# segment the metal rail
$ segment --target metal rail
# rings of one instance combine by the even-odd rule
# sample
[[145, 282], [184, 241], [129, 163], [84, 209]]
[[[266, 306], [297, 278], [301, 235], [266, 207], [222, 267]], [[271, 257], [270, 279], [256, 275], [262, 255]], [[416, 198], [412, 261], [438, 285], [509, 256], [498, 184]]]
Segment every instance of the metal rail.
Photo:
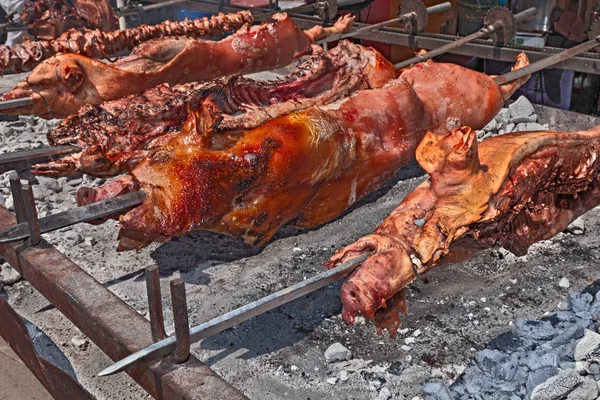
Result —
[[[473, 34], [463, 37], [445, 45], [434, 49], [422, 55], [411, 58], [395, 65], [395, 68], [400, 69], [410, 66], [410, 65], [428, 60], [448, 52], [454, 49], [462, 46], [474, 40], [480, 39], [491, 35], [498, 30], [503, 29], [503, 24], [501, 21], [497, 21], [492, 24], [481, 29]], [[517, 14], [514, 17], [516, 23], [524, 21], [533, 17], [537, 11], [535, 8], [530, 8]]]
[[[477, 40], [453, 49], [447, 53], [510, 62], [514, 62], [517, 55], [525, 50], [531, 62], [539, 61], [564, 51], [563, 48], [522, 46], [513, 45], [497, 46], [488, 41]], [[383, 43], [422, 49], [434, 49], [455, 41], [457, 37], [449, 35], [422, 33], [418, 35], [413, 35], [397, 28], [384, 27], [374, 32], [368, 32], [356, 36], [360, 39], [376, 41]], [[595, 74], [600, 74], [600, 54], [587, 52], [563, 61], [552, 68], [573, 70], [579, 72]], [[307, 29], [319, 23], [318, 19], [307, 16], [293, 16], [294, 21], [302, 29]], [[354, 23], [358, 29], [368, 24]]]
[[[350, 274], [364, 262], [370, 254], [365, 254], [343, 264], [284, 289], [238, 308], [190, 329], [189, 336], [185, 338], [189, 347], [189, 341], [196, 342], [225, 330], [296, 299], [330, 284]], [[100, 372], [97, 376], [105, 376], [118, 373], [141, 363], [161, 358], [174, 352], [179, 353], [179, 346], [176, 338], [170, 337], [128, 356]]]
[[494, 79], [497, 84], [501, 85], [506, 83], [526, 76], [546, 68], [551, 67], [556, 64], [569, 59], [576, 55], [590, 50], [600, 45], [600, 36], [598, 36], [593, 39], [580, 44], [562, 52], [546, 58], [542, 60], [500, 76]]
[[[38, 246], [30, 247], [26, 243], [0, 244], [0, 256], [16, 269], [21, 275], [113, 360], [119, 360], [153, 343], [150, 322], [112, 293], [68, 258], [42, 239]], [[158, 399], [187, 399], [191, 398], [241, 400], [247, 398], [240, 392], [221, 378], [208, 367], [191, 355], [184, 364], [176, 364], [166, 358], [159, 363], [145, 363], [129, 369], [127, 373], [143, 387], [149, 394]], [[16, 218], [4, 208], [0, 206], [0, 229], [6, 229], [15, 224]]]
[[[55, 156], [63, 156], [81, 151], [80, 147], [68, 145], [63, 146], [46, 146], [35, 149], [2, 154], [0, 156], [0, 173], [4, 173], [8, 171], [26, 169], [36, 163], [51, 161]], [[0, 101], [0, 105], [4, 104]]]
[[[417, 15], [413, 12], [407, 14], [403, 14], [395, 18], [378, 23], [365, 26], [345, 34], [338, 35], [334, 35], [317, 42], [317, 44], [322, 44], [358, 36], [362, 34], [374, 31], [394, 23], [404, 23], [410, 20]], [[449, 10], [451, 7], [451, 3], [445, 2], [440, 4], [426, 8], [426, 14], [429, 15]]]

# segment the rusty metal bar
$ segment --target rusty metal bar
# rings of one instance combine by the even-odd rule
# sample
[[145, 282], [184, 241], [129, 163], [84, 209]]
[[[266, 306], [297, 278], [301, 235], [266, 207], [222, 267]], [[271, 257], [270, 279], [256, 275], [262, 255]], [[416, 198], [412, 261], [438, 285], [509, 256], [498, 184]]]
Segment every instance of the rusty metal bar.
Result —
[[36, 246], [40, 243], [41, 239], [41, 235], [40, 228], [36, 206], [32, 188], [30, 184], [25, 184], [22, 188], [25, 212], [25, 214], [30, 235], [28, 240], [28, 244], [32, 246]]
[[[153, 343], [149, 321], [107, 289], [68, 258], [43, 239], [37, 247], [31, 247], [13, 243], [0, 245], [0, 256], [12, 265], [18, 272], [113, 360], [118, 360]], [[247, 399], [244, 395], [221, 378], [213, 371], [191, 355], [186, 363], [177, 365], [164, 359], [159, 362], [147, 363], [130, 368], [127, 372], [134, 379], [149, 393], [156, 399], [226, 399], [230, 400]], [[0, 229], [5, 229], [15, 224], [15, 217], [3, 207], [0, 207]]]
[[10, 181], [10, 186], [12, 194], [13, 201], [13, 205], [18, 223], [22, 223], [26, 221], [26, 217], [24, 205], [23, 192], [21, 183], [20, 178], [17, 172], [12, 172], [9, 179]]
[[[564, 51], [564, 49], [549, 47], [537, 48], [529, 46], [518, 46], [514, 45], [496, 46], [492, 43], [480, 39], [449, 51], [449, 53], [508, 62], [514, 62], [517, 55], [525, 51], [531, 63], [535, 62]], [[431, 50], [455, 41], [457, 37], [448, 35], [423, 33], [415, 36], [397, 28], [386, 27], [373, 32], [369, 32], [358, 35], [357, 38], [408, 47]], [[573, 57], [553, 66], [552, 68], [573, 70], [579, 72], [595, 74], [600, 74], [600, 58], [597, 54], [583, 53], [578, 56]], [[306, 29], [321, 23], [316, 17], [294, 15], [293, 19], [299, 28]], [[355, 23], [352, 25], [359, 29], [367, 24]]]
[[185, 284], [183, 280], [179, 278], [173, 280], [170, 282], [173, 313], [174, 325], [175, 325], [176, 347], [173, 357], [176, 363], [184, 363], [189, 357], [190, 345], [191, 341], [190, 340], [189, 323], [185, 288]]
[[54, 398], [59, 399], [96, 400], [96, 398], [89, 393], [74, 379], [68, 374], [50, 362], [39, 356], [32, 341], [28, 330], [23, 320], [13, 308], [0, 296], [0, 334], [39, 381]]
[[566, 50], [562, 52], [549, 57], [545, 59], [515, 70], [495, 78], [494, 81], [499, 85], [501, 85], [550, 67], [561, 62], [569, 59], [583, 52], [588, 51], [596, 47], [600, 46], [600, 36], [599, 36]]
[[150, 321], [152, 337], [155, 342], [165, 339], [166, 335], [164, 327], [164, 320], [161, 294], [159, 268], [158, 265], [153, 265], [146, 268], [146, 283], [149, 311]]

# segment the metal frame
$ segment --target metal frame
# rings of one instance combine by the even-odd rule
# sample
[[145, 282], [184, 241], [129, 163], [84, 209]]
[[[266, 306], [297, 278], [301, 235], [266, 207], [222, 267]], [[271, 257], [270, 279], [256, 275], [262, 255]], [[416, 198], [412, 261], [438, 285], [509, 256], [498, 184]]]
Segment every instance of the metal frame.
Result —
[[[449, 53], [495, 60], [499, 61], [514, 62], [516, 56], [525, 50], [531, 62], [535, 62], [564, 51], [566, 49], [549, 47], [542, 48], [521, 46], [497, 46], [483, 40], [476, 40], [457, 48], [451, 49]], [[412, 48], [434, 49], [455, 41], [458, 37], [449, 35], [421, 33], [415, 36], [397, 28], [383, 28], [378, 31], [359, 34], [357, 38], [375, 41], [383, 43], [404, 46]], [[600, 74], [600, 54], [587, 52], [556, 64], [551, 68], [573, 70], [579, 72], [595, 74]], [[308, 16], [293, 16], [294, 21], [302, 29], [307, 29], [319, 23], [318, 19]], [[355, 22], [354, 26], [358, 29], [368, 25]]]
[[[451, 49], [448, 53], [508, 62], [514, 62], [516, 56], [524, 50], [532, 63], [564, 51], [562, 48], [521, 46], [512, 45], [498, 46], [490, 41], [482, 40], [475, 40], [459, 47]], [[389, 44], [429, 50], [435, 49], [453, 42], [461, 37], [441, 34], [430, 34], [426, 33], [412, 34], [397, 28], [385, 27], [375, 31], [359, 33], [354, 37]], [[596, 74], [600, 74], [600, 54], [587, 52], [556, 64], [552, 68], [573, 70], [578, 72]], [[219, 12], [219, 1], [211, 0], [189, 0], [180, 4], [184, 7], [200, 11], [211, 12]], [[301, 29], [308, 29], [324, 22], [321, 18], [304, 15], [295, 14], [291, 17]], [[224, 12], [235, 12], [245, 8], [230, 5], [220, 8]], [[366, 28], [370, 25], [356, 22], [352, 25], [356, 29]], [[257, 13], [263, 11], [256, 9]], [[159, 0], [149, 0], [154, 2]]]
[[[162, 325], [158, 328], [151, 329], [151, 323], [92, 277], [72, 261], [41, 238], [35, 247], [26, 242], [0, 245], [0, 255], [105, 353], [115, 361], [147, 346], [154, 342], [152, 332], [163, 330]], [[191, 355], [185, 357], [180, 351], [178, 361], [171, 357], [166, 357], [159, 362], [147, 363], [127, 370], [128, 374], [155, 399], [187, 399], [191, 398], [240, 400], [248, 398], [224, 380], [208, 367]], [[4, 207], [0, 207], [0, 229], [5, 229], [16, 224], [17, 218]], [[9, 337], [8, 342], [15, 341], [8, 331], [7, 324], [0, 324], [0, 335]], [[182, 297], [182, 285], [176, 283], [177, 290], [172, 295]], [[150, 305], [151, 309], [156, 309], [156, 293], [154, 293], [154, 305]], [[32, 219], [33, 215], [26, 211], [27, 219]], [[26, 190], [24, 198], [30, 190]]]

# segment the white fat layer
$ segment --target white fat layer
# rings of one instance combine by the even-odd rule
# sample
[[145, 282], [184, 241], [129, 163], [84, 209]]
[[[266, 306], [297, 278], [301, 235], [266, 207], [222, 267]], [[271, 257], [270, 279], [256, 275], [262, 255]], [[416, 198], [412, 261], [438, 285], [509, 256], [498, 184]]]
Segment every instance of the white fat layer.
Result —
[[353, 180], [351, 185], [351, 189], [348, 201], [348, 206], [351, 206], [356, 200], [356, 192], [358, 177], [358, 173]]

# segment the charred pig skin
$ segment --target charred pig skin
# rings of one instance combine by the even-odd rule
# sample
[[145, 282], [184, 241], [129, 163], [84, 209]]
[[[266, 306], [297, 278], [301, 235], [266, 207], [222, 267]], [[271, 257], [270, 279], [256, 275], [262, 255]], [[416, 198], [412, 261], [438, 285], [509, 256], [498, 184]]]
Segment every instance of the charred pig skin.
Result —
[[21, 72], [30, 71], [42, 61], [59, 53], [74, 53], [97, 59], [117, 54], [122, 51], [131, 49], [144, 42], [154, 39], [170, 36], [181, 36], [197, 38], [202, 37], [219, 36], [226, 32], [239, 30], [243, 25], [253, 23], [253, 15], [248, 11], [241, 11], [233, 14], [219, 14], [192, 20], [176, 21], [165, 21], [154, 26], [143, 25], [138, 27], [119, 30], [118, 26], [112, 29], [94, 29], [90, 27], [68, 30], [55, 39], [50, 40], [27, 41], [12, 46], [0, 45], [0, 71], [7, 72]]
[[23, 9], [20, 14], [20, 20], [30, 27], [30, 31], [38, 38], [44, 40], [51, 40], [56, 38], [69, 29], [78, 28], [86, 28], [91, 30], [98, 29], [105, 31], [110, 31], [117, 30], [119, 26], [117, 18], [108, 0], [73, 0], [69, 1], [61, 0], [35, 0], [26, 2]]

